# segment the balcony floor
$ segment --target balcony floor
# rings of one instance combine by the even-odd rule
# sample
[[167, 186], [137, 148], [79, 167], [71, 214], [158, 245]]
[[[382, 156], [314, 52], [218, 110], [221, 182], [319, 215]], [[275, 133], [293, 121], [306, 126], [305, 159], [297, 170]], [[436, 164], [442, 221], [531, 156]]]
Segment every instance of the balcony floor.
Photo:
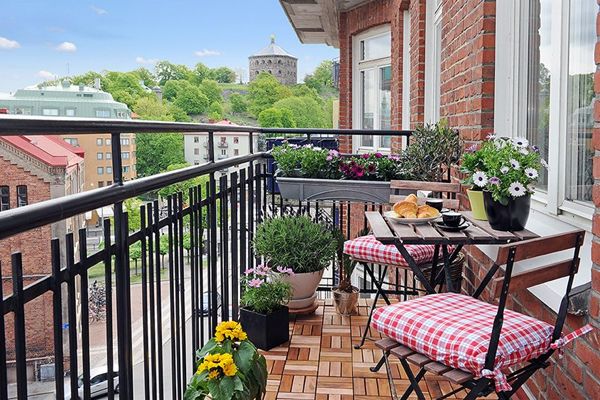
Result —
[[[386, 376], [384, 366], [377, 374], [368, 370], [379, 358], [381, 353], [369, 339], [360, 350], [353, 349], [353, 344], [358, 343], [362, 330], [365, 326], [369, 310], [367, 300], [360, 299], [358, 316], [344, 317], [337, 314], [331, 300], [323, 300], [314, 315], [300, 316], [290, 321], [290, 342], [264, 353], [267, 360], [269, 376], [266, 399], [312, 399], [316, 400], [391, 399], [390, 389]], [[455, 389], [449, 381], [428, 373], [420, 385], [427, 398], [436, 398]], [[397, 361], [392, 364], [398, 394], [402, 394], [410, 384]], [[465, 392], [461, 391], [448, 399], [463, 399]], [[496, 395], [490, 395], [488, 399], [496, 399]]]

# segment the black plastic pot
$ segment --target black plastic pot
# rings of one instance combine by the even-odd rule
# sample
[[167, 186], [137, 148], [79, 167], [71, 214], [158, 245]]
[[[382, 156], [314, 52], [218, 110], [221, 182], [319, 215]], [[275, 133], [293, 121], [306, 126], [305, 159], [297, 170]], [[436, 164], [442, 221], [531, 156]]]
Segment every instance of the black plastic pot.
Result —
[[270, 314], [262, 314], [243, 308], [240, 309], [240, 322], [250, 341], [258, 348], [264, 350], [268, 350], [289, 341], [289, 314], [287, 306], [282, 308]]
[[489, 224], [493, 229], [501, 231], [519, 231], [524, 229], [528, 219], [530, 211], [530, 203], [531, 199], [529, 194], [516, 198], [510, 198], [506, 205], [494, 200], [490, 192], [484, 190], [484, 202]]

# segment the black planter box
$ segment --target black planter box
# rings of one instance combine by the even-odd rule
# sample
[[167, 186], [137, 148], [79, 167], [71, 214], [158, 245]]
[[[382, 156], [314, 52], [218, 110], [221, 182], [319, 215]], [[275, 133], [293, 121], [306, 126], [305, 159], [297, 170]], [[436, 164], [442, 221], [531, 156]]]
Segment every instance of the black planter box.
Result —
[[244, 331], [246, 332], [250, 341], [258, 348], [264, 350], [268, 350], [289, 341], [289, 314], [287, 306], [282, 308], [270, 314], [260, 314], [244, 308], [240, 308], [240, 322]]

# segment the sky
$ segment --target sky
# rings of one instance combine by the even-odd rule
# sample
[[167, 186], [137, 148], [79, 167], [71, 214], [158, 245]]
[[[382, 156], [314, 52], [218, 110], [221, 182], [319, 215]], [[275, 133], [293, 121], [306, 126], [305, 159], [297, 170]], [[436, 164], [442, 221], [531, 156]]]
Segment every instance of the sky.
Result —
[[91, 70], [129, 71], [142, 66], [152, 70], [156, 60], [168, 60], [174, 63], [193, 66], [200, 61], [210, 67], [227, 66], [233, 69], [243, 69], [247, 77], [248, 56], [268, 45], [272, 33], [280, 46], [298, 58], [298, 76], [300, 81], [322, 61], [339, 56], [337, 49], [324, 45], [304, 45], [299, 41], [278, 0], [63, 0], [4, 0], [1, 5], [0, 18], [0, 92], [9, 93], [21, 88], [59, 77], [84, 73]]

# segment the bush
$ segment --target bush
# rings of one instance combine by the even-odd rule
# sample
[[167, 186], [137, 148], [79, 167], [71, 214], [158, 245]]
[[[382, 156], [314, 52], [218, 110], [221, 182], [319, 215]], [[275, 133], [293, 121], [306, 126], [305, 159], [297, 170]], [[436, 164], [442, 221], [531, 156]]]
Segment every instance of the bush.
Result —
[[279, 267], [290, 268], [296, 273], [306, 273], [319, 271], [327, 267], [333, 259], [336, 253], [337, 242], [331, 231], [321, 224], [314, 222], [307, 216], [288, 216], [269, 219], [259, 225], [253, 243], [256, 254], [265, 258], [271, 268]]

